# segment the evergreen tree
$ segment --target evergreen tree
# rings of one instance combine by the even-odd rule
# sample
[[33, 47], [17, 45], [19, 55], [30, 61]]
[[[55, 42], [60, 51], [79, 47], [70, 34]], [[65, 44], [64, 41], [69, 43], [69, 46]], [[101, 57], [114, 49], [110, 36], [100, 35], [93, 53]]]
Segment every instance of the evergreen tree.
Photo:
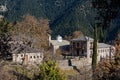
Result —
[[99, 35], [99, 42], [104, 42], [104, 35], [103, 30], [100, 26]]
[[10, 27], [8, 22], [4, 19], [3, 18], [1, 22], [0, 20], [0, 58], [4, 59], [8, 59], [8, 57], [11, 58], [10, 49], [9, 41], [11, 40], [10, 34], [9, 30], [10, 32]]
[[94, 31], [94, 39], [93, 46], [93, 50], [92, 63], [92, 68], [94, 69], [96, 67], [97, 63], [97, 24], [95, 22]]
[[62, 73], [58, 67], [57, 69], [56, 63], [52, 61], [46, 61], [44, 64], [40, 65], [40, 75], [38, 76], [38, 80], [66, 80], [64, 75]]
[[[100, 31], [100, 35], [99, 36], [100, 42], [103, 42], [104, 41], [103, 37], [104, 39], [104, 35], [103, 35], [105, 31], [109, 26], [110, 28], [110, 21], [117, 16], [117, 11], [115, 10], [119, 9], [116, 7], [119, 7], [117, 3], [115, 2], [120, 2], [117, 0], [113, 1], [115, 0], [92, 0], [92, 4], [93, 6], [97, 11], [97, 16], [95, 18], [96, 22], [95, 20], [94, 34], [94, 42], [93, 47], [94, 45], [93, 50], [92, 65], [94, 68], [96, 66], [97, 62], [97, 27], [99, 27]], [[114, 4], [116, 3], [116, 5]]]
[[[119, 0], [92, 0], [93, 9], [94, 7], [97, 11], [97, 15], [99, 16], [99, 20], [101, 21], [101, 26], [100, 27], [102, 28], [99, 28], [103, 30], [103, 35], [105, 32], [105, 31], [109, 29], [110, 25], [112, 19], [116, 18], [118, 16], [119, 12], [120, 4], [119, 6], [120, 2]], [[105, 40], [105, 35], [102, 36], [104, 37], [102, 37], [100, 33], [101, 38], [100, 36], [100, 41], [104, 41], [103, 38], [104, 38]]]

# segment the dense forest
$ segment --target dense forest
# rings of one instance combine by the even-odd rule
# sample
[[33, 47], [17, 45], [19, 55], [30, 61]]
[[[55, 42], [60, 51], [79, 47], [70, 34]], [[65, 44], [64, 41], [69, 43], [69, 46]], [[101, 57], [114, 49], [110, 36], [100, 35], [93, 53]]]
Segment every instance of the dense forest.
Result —
[[[41, 18], [41, 17], [49, 19], [50, 23], [50, 28], [51, 28], [53, 32], [52, 31], [52, 35], [55, 39], [55, 36], [59, 34], [64, 37], [65, 35], [69, 36], [73, 34], [71, 33], [77, 30], [78, 31], [82, 31], [84, 34], [85, 35], [93, 37], [93, 27], [94, 19], [96, 12], [93, 8], [91, 4], [91, 2], [92, 0], [58, 0], [39, 0], [14, 0], [9, 0], [3, 1], [5, 0], [0, 0], [0, 4], [5, 4], [6, 2], [8, 10], [5, 16], [9, 21], [13, 21], [13, 22], [21, 19], [23, 15], [28, 14], [35, 16], [37, 18]], [[111, 25], [110, 25], [109, 29], [107, 29], [104, 35], [105, 35], [105, 39], [108, 40], [106, 41], [114, 39], [116, 35], [116, 33], [119, 28], [119, 24], [118, 24], [120, 21], [120, 16], [119, 14], [116, 18], [111, 21]]]

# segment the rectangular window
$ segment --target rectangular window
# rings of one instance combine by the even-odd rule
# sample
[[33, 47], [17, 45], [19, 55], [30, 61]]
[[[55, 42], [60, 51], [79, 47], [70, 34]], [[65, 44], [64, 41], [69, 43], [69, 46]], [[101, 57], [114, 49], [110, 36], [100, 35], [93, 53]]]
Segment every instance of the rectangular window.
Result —
[[39, 58], [39, 56], [36, 57]]
[[32, 58], [32, 56], [29, 57]]
[[73, 47], [75, 47], [75, 43], [73, 41]]
[[23, 57], [23, 55], [20, 56]]
[[92, 50], [93, 46], [93, 42], [90, 42], [90, 47]]
[[93, 51], [91, 51], [91, 54], [93, 54]]
[[79, 47], [79, 43], [77, 43], [77, 47]]
[[42, 55], [40, 55], [40, 58], [42, 58]]
[[98, 53], [100, 53], [100, 50], [98, 50]]

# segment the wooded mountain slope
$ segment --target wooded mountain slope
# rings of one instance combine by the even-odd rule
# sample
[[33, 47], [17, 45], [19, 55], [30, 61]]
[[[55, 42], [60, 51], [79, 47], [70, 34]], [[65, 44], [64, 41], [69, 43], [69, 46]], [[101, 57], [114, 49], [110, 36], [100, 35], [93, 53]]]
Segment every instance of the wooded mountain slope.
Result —
[[[82, 31], [85, 35], [92, 36], [93, 32], [93, 28], [92, 28], [94, 21], [95, 12], [91, 5], [91, 0], [7, 0], [6, 4], [7, 2], [8, 11], [6, 16], [9, 21], [15, 21], [21, 19], [21, 15], [22, 16], [26, 14], [29, 14], [34, 16], [38, 18], [42, 17], [44, 18], [48, 18], [50, 21], [50, 28], [51, 28], [53, 32], [52, 36], [54, 37], [59, 34], [63, 36], [66, 35], [71, 35], [73, 31], [78, 30]], [[116, 34], [117, 30], [120, 28], [118, 23], [120, 22], [120, 17], [118, 16], [117, 18], [112, 21], [111, 25], [112, 25], [106, 32], [106, 38], [109, 39], [113, 39]], [[0, 3], [3, 4], [4, 4], [5, 1], [4, 0], [0, 0]]]

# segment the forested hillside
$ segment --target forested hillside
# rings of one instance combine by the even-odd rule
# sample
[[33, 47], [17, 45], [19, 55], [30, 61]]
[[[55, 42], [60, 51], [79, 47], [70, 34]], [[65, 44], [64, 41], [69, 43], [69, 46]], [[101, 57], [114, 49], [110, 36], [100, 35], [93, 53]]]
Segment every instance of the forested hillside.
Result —
[[[5, 16], [9, 21], [13, 21], [20, 20], [23, 15], [28, 14], [32, 15], [38, 18], [42, 17], [50, 20], [50, 26], [53, 32], [52, 31], [52, 36], [54, 37], [59, 34], [63, 36], [66, 35], [71, 35], [73, 31], [79, 30], [83, 32], [85, 35], [92, 36], [93, 32], [93, 28], [92, 28], [94, 20], [95, 12], [91, 5], [91, 0], [6, 0], [7, 5], [8, 9], [8, 11]], [[117, 18], [112, 21], [111, 26], [105, 33], [106, 33], [106, 38], [112, 39], [116, 34], [117, 30], [118, 30], [120, 25], [118, 24], [120, 21], [119, 15]], [[0, 4], [4, 4], [5, 2], [5, 0], [0, 0]], [[109, 34], [110, 36], [107, 35]], [[112, 35], [112, 38], [111, 37]]]

